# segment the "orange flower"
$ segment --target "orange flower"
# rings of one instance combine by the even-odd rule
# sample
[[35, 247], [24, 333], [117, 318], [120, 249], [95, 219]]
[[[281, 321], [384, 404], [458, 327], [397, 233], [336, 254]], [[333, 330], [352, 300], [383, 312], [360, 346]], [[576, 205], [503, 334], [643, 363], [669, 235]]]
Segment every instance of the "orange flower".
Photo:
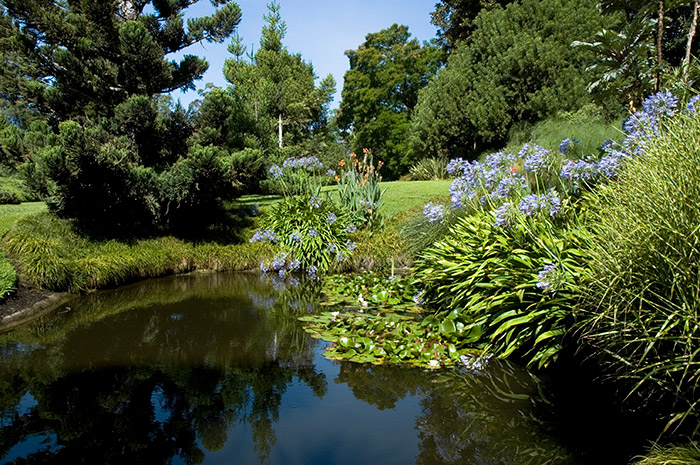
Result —
[[340, 181], [340, 177], [336, 175], [335, 178], [334, 178], [336, 182], [339, 182]]
[[359, 165], [358, 168], [359, 169], [361, 170], [363, 166], [364, 165]]
[[346, 163], [345, 160], [340, 160], [338, 164], [339, 166], [344, 167]]
[[363, 179], [360, 184], [363, 185], [367, 182], [367, 179]]
[[384, 163], [384, 162], [380, 160], [378, 163], [378, 166], [382, 166]]
[[363, 150], [363, 154], [364, 152], [365, 154], [369, 152], [369, 150], [370, 149], [366, 148], [361, 149]]

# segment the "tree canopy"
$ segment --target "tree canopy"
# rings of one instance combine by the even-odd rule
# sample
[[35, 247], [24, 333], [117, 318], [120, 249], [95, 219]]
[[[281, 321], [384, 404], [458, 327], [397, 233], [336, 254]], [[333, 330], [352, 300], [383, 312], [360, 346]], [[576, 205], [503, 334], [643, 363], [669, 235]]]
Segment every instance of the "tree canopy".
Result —
[[404, 173], [413, 161], [409, 140], [410, 126], [410, 115], [418, 100], [418, 91], [425, 86], [441, 65], [443, 58], [443, 52], [433, 44], [421, 44], [415, 39], [411, 39], [408, 27], [395, 24], [389, 28], [367, 35], [364, 43], [356, 50], [346, 51], [351, 67], [346, 73], [337, 125], [350, 137], [352, 150], [358, 151], [368, 147], [386, 163], [386, 175], [392, 178]]
[[[226, 0], [212, 0], [218, 8], [212, 16], [184, 20], [183, 11], [196, 1], [160, 0], [0, 0], [0, 40], [4, 46], [1, 52], [9, 63], [0, 75], [0, 98], [5, 119], [23, 131], [25, 139], [37, 138], [43, 131], [26, 116], [48, 121], [55, 135], [43, 138], [44, 143], [33, 146], [21, 168], [28, 181], [39, 185], [52, 209], [63, 216], [75, 218], [82, 227], [94, 233], [141, 235], [178, 226], [208, 226], [221, 200], [234, 194], [224, 153], [217, 148], [188, 142], [192, 129], [191, 115], [179, 106], [172, 107], [162, 95], [176, 89], [191, 89], [209, 66], [204, 59], [188, 54], [178, 61], [168, 59], [168, 55], [200, 41], [221, 42], [233, 32], [241, 17], [239, 6]], [[18, 108], [28, 109], [23, 115]]]
[[414, 115], [412, 129], [414, 151], [420, 156], [474, 156], [486, 147], [502, 142], [513, 124], [525, 122], [533, 123], [559, 111], [576, 109], [589, 100], [586, 88], [589, 79], [586, 70], [590, 58], [582, 51], [571, 47], [572, 41], [593, 36], [605, 23], [594, 0], [523, 0], [508, 4], [505, 8], [483, 9], [474, 20], [474, 29], [468, 40], [461, 43], [450, 56], [447, 64], [421, 93]]
[[310, 137], [314, 131], [326, 125], [328, 117], [328, 106], [335, 91], [335, 82], [331, 74], [321, 80], [317, 87], [312, 64], [305, 62], [299, 53], [291, 54], [282, 43], [286, 32], [286, 25], [281, 16], [279, 4], [273, 2], [268, 5], [269, 13], [264, 16], [266, 23], [262, 30], [259, 49], [254, 53], [247, 54], [241, 38], [236, 36], [228, 48], [233, 57], [226, 60], [223, 73], [230, 85], [227, 91], [230, 97], [224, 97], [220, 94], [211, 96], [217, 98], [230, 98], [232, 107], [237, 115], [231, 115], [237, 122], [231, 126], [242, 136], [238, 141], [239, 149], [249, 146], [268, 149], [298, 144]]

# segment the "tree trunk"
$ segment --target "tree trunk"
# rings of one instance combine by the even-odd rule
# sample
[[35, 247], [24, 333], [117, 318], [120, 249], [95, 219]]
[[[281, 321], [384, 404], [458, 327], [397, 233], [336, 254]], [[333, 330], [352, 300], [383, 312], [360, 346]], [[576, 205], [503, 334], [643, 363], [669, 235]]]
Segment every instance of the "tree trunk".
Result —
[[664, 0], [659, 0], [658, 7], [658, 23], [656, 51], [657, 51], [657, 71], [655, 87], [655, 92], [659, 92], [661, 87], [662, 74], [661, 73], [663, 59], [662, 44], [664, 28]]
[[282, 127], [283, 125], [281, 112], [278, 117], [278, 142], [279, 148], [283, 148], [283, 129]]
[[688, 73], [690, 64], [692, 45], [693, 39], [696, 32], [697, 25], [698, 19], [698, 15], [700, 11], [700, 0], [696, 0], [694, 9], [693, 18], [690, 29], [688, 34], [688, 38], [686, 48], [686, 52], [684, 62], [683, 77], [683, 81], [686, 86], [688, 83]]

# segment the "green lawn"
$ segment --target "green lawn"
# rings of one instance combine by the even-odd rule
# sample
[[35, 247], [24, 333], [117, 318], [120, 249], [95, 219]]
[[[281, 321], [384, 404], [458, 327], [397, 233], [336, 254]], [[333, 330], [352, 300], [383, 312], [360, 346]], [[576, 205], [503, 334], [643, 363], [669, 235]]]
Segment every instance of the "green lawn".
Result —
[[42, 202], [28, 202], [15, 205], [10, 204], [4, 205], [0, 205], [0, 237], [4, 236], [12, 226], [16, 220], [29, 215], [44, 211], [47, 209], [46, 204]]
[[[384, 202], [383, 211], [385, 217], [390, 218], [396, 214], [401, 212], [426, 203], [432, 198], [438, 196], [445, 196], [449, 195], [449, 190], [450, 180], [443, 180], [439, 181], [403, 181], [381, 182], [382, 189], [386, 189], [383, 198]], [[283, 197], [279, 195], [249, 195], [240, 198], [239, 202], [244, 205], [248, 205], [257, 204], [262, 207], [271, 205]], [[323, 191], [334, 190], [336, 186], [326, 186]]]

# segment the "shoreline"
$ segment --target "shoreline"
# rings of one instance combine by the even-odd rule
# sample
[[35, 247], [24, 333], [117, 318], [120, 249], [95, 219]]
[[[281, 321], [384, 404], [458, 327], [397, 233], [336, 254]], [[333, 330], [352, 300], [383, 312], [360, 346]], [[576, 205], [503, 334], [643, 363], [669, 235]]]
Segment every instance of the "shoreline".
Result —
[[17, 327], [25, 324], [37, 318], [56, 307], [74, 298], [76, 294], [68, 293], [62, 293], [46, 291], [33, 287], [23, 283], [18, 283], [16, 291], [3, 302], [0, 305], [0, 333], [5, 333]]

